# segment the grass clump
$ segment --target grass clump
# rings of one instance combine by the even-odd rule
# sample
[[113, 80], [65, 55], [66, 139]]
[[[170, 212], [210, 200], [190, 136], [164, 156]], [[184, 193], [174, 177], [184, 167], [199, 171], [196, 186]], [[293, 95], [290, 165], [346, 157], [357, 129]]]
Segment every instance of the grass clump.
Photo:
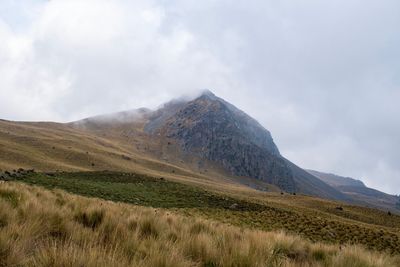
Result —
[[159, 229], [158, 229], [156, 221], [154, 219], [146, 218], [141, 222], [139, 226], [140, 232], [140, 236], [143, 238], [157, 238], [159, 235]]
[[0, 229], [8, 225], [8, 221], [9, 221], [8, 215], [5, 209], [4, 209], [5, 207], [0, 206]]
[[75, 221], [76, 221], [82, 224], [83, 226], [94, 229], [98, 227], [103, 221], [105, 215], [105, 211], [103, 210], [94, 210], [92, 211], [79, 211], [74, 217]]
[[199, 234], [205, 232], [209, 232], [210, 230], [206, 224], [198, 222], [197, 222], [193, 224], [190, 229], [190, 233], [193, 234]]
[[309, 259], [313, 257], [310, 256], [310, 247], [307, 245], [301, 244], [303, 243], [298, 241], [300, 240], [292, 239], [284, 239], [277, 241], [277, 242], [273, 247], [272, 252], [273, 258], [282, 259], [288, 259], [293, 260], [297, 262], [305, 262]]
[[0, 198], [5, 200], [9, 203], [10, 203], [13, 208], [16, 208], [19, 204], [21, 200], [21, 196], [19, 193], [12, 190], [2, 189], [0, 189]]
[[67, 237], [69, 233], [68, 227], [67, 226], [65, 222], [65, 218], [59, 214], [57, 213], [51, 213], [44, 216], [47, 220], [46, 227], [47, 225], [47, 229], [49, 236], [50, 236], [57, 239], [63, 239]]

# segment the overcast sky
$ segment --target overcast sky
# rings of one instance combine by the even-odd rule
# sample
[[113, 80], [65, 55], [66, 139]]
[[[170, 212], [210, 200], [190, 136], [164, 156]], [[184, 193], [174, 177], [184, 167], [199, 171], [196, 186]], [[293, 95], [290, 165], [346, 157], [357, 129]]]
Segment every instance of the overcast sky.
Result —
[[0, 118], [12, 120], [53, 120], [65, 122], [93, 115], [141, 107], [153, 108], [172, 98], [206, 88], [245, 111], [270, 130], [282, 154], [300, 166], [361, 179], [368, 185], [390, 193], [400, 194], [400, 0], [337, 0], [333, 1], [251, 0], [218, 0], [142, 0], [64, 0], [0, 0]]

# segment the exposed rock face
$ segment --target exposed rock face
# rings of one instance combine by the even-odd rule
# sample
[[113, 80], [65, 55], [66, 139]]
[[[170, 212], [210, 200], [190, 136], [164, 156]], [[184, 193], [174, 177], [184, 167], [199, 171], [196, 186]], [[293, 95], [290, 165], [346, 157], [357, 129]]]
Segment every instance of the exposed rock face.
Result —
[[[283, 158], [281, 157], [278, 149], [274, 143], [270, 133], [256, 121], [230, 104], [208, 92], [206, 92], [198, 98], [183, 105], [176, 112], [168, 118], [162, 126], [155, 129], [152, 127], [146, 127], [156, 131], [163, 132], [167, 137], [176, 139], [180, 142], [183, 150], [197, 155], [202, 158], [216, 162], [235, 175], [256, 178], [278, 186], [284, 190], [290, 192], [295, 192], [296, 188], [294, 180], [290, 169]], [[154, 125], [154, 122], [150, 122], [149, 125]]]

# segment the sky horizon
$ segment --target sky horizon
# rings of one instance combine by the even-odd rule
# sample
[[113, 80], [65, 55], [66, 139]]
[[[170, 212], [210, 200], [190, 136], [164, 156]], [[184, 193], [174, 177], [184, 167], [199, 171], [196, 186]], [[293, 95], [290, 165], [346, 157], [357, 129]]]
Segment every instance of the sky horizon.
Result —
[[400, 2], [393, 0], [375, 1], [369, 0], [322, 2], [316, 0], [294, 3], [288, 0], [278, 1], [238, 1], [150, 0], [144, 1], [68, 0], [5, 0], [0, 2], [0, 119], [31, 121], [53, 121], [66, 122], [101, 114], [143, 107], [153, 108], [182, 95], [191, 95], [206, 88], [250, 115], [271, 132], [275, 142], [283, 155], [301, 167], [359, 179], [371, 187], [393, 194], [400, 194], [400, 104], [400, 49]]

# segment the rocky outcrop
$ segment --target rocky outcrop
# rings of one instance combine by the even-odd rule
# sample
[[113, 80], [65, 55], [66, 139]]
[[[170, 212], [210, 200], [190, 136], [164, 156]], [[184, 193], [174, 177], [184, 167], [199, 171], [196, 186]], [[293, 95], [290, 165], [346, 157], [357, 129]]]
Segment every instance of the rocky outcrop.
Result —
[[290, 192], [296, 192], [295, 184], [290, 170], [281, 156], [278, 149], [272, 139], [271, 134], [253, 119], [241, 111], [224, 101], [207, 92], [198, 98], [189, 102], [167, 120], [165, 124], [162, 128], [167, 137], [175, 139], [179, 141], [184, 151], [196, 154], [202, 158], [219, 163], [223, 167], [234, 175], [256, 178], [278, 186], [284, 190]]

